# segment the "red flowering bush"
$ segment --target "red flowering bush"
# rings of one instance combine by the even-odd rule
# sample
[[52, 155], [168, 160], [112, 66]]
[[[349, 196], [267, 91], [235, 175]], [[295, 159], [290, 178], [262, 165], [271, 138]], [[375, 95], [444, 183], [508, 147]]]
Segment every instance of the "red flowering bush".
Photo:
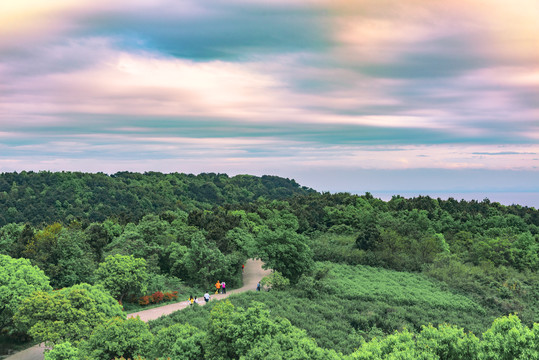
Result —
[[144, 296], [139, 299], [139, 304], [142, 305], [148, 305], [150, 302], [150, 296]]
[[167, 301], [177, 300], [178, 296], [178, 291], [174, 291], [172, 292], [167, 292], [164, 294], [164, 298], [166, 302]]
[[151, 295], [151, 302], [157, 304], [164, 300], [164, 295], [161, 291], [157, 291]]
[[142, 306], [149, 305], [150, 303], [155, 304], [159, 304], [160, 302], [177, 300], [178, 296], [178, 291], [167, 292], [165, 293], [158, 291], [151, 295], [143, 296], [139, 298], [138, 299], [138, 304]]

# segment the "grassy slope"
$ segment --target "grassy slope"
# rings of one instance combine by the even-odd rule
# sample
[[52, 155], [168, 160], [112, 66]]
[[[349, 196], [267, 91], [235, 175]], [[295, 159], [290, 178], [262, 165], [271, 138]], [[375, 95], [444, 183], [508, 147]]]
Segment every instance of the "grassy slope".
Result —
[[[326, 276], [309, 284], [301, 282], [297, 288], [287, 291], [253, 292], [230, 297], [231, 302], [237, 306], [248, 307], [253, 300], [266, 304], [273, 315], [288, 318], [295, 326], [305, 329], [322, 347], [335, 349], [344, 353], [351, 353], [360, 343], [362, 338], [369, 338], [406, 327], [416, 329], [429, 323], [436, 324], [446, 322], [458, 325], [479, 334], [491, 324], [492, 319], [482, 307], [467, 297], [444, 290], [436, 283], [423, 276], [419, 275], [363, 266], [353, 266], [328, 263], [317, 263], [318, 268], [330, 268]], [[178, 321], [188, 322], [203, 329], [209, 323], [209, 307], [174, 313], [169, 317], [151, 323], [152, 329], [156, 331], [163, 326], [168, 326]]]

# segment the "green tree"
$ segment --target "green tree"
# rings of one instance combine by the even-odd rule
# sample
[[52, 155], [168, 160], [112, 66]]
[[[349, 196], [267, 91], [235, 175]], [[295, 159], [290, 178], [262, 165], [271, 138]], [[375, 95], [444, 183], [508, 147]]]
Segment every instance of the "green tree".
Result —
[[265, 263], [265, 268], [270, 268], [280, 272], [293, 283], [297, 282], [301, 275], [309, 271], [313, 266], [312, 251], [307, 244], [307, 238], [291, 230], [287, 230], [280, 228], [274, 231], [267, 229], [261, 230], [257, 237], [260, 256]]
[[20, 224], [10, 223], [0, 228], [0, 253], [14, 257], [19, 257], [20, 251], [17, 253], [14, 248], [16, 247], [17, 241], [19, 237], [20, 237], [24, 227]]
[[376, 247], [380, 237], [380, 232], [376, 225], [376, 221], [373, 215], [369, 215], [371, 216], [366, 216], [364, 222], [362, 222], [359, 229], [359, 233], [356, 239], [356, 243], [359, 249], [364, 250], [374, 250]]
[[28, 244], [23, 252], [23, 256], [30, 259], [32, 263], [42, 269], [52, 281], [58, 275], [59, 269], [57, 262], [54, 256], [54, 251], [57, 247], [58, 238], [63, 229], [62, 225], [58, 223], [55, 223], [46, 227], [42, 230], [36, 233], [33, 240]]
[[49, 280], [42, 270], [35, 266], [32, 266], [28, 259], [14, 259], [6, 255], [0, 255], [0, 328], [6, 329], [10, 332], [16, 331], [13, 325], [13, 316], [22, 301], [36, 291], [48, 291], [53, 289], [49, 284]]
[[245, 358], [252, 360], [300, 360], [304, 359], [319, 360], [338, 360], [344, 358], [333, 350], [328, 350], [320, 348], [313, 339], [309, 338], [303, 330], [295, 329], [288, 333], [279, 333], [273, 336], [267, 335], [255, 343], [253, 347], [247, 352]]
[[191, 240], [191, 245], [186, 254], [183, 263], [188, 273], [188, 278], [191, 283], [208, 287], [215, 282], [229, 277], [229, 265], [228, 260], [212, 242], [208, 244], [204, 236], [200, 233], [195, 233]]
[[89, 247], [87, 243], [87, 236], [81, 229], [66, 229], [60, 233], [55, 246], [52, 252], [54, 260], [57, 266], [56, 271], [56, 276], [51, 281], [55, 287], [68, 287], [80, 283], [84, 283], [93, 282], [93, 274], [95, 270], [95, 264]]
[[118, 254], [107, 256], [104, 262], [100, 264], [96, 272], [98, 283], [100, 283], [111, 293], [113, 297], [122, 302], [125, 296], [131, 293], [136, 294], [145, 293], [148, 279], [148, 274], [146, 270], [146, 261], [141, 258], [136, 258], [132, 255], [127, 256]]
[[118, 317], [115, 317], [97, 326], [87, 341], [83, 342], [80, 347], [83, 352], [93, 360], [111, 359], [121, 357], [134, 359], [137, 356], [144, 356], [150, 353], [154, 337], [150, 331], [148, 325], [139, 318], [130, 318], [126, 320]]
[[68, 340], [67, 342], [63, 342], [56, 345], [49, 351], [44, 353], [44, 360], [77, 360], [81, 359], [81, 355], [79, 349], [71, 344]]
[[212, 309], [210, 317], [211, 319], [207, 340], [206, 355], [209, 359], [236, 359], [247, 354], [253, 345], [257, 343], [265, 336], [271, 336], [281, 333], [289, 333], [292, 329], [290, 322], [286, 319], [270, 317], [269, 311], [260, 303], [252, 303], [252, 306], [245, 310], [241, 307], [236, 308], [227, 300], [219, 303]]
[[28, 334], [38, 341], [53, 344], [68, 341], [76, 345], [82, 339], [87, 339], [96, 326], [100, 324], [108, 318], [116, 316], [124, 316], [120, 305], [100, 286], [93, 286], [86, 284], [81, 284], [51, 292], [38, 291], [24, 300], [14, 316], [14, 320], [18, 328], [27, 330]]
[[283, 277], [283, 276], [280, 272], [276, 271], [274, 271], [269, 275], [262, 278], [260, 282], [262, 286], [273, 289], [274, 290], [280, 290], [284, 289], [290, 284], [290, 280], [287, 278]]
[[479, 340], [473, 333], [465, 333], [463, 329], [452, 325], [444, 324], [434, 327], [430, 324], [427, 326], [423, 326], [421, 333], [417, 336], [416, 341], [418, 348], [431, 351], [437, 355], [440, 359], [449, 360], [455, 360], [466, 359], [470, 360], [477, 359], [479, 351]]
[[490, 328], [483, 335], [481, 346], [482, 350], [481, 359], [489, 359], [510, 360], [519, 359], [523, 360], [528, 359], [535, 359], [539, 358], [539, 343], [538, 339], [539, 333], [539, 324], [535, 323], [532, 330], [522, 324], [520, 319], [515, 315], [510, 315], [496, 319]]
[[187, 323], [178, 323], [162, 329], [156, 334], [153, 346], [152, 358], [191, 359], [200, 359], [204, 358], [204, 345], [206, 333]]

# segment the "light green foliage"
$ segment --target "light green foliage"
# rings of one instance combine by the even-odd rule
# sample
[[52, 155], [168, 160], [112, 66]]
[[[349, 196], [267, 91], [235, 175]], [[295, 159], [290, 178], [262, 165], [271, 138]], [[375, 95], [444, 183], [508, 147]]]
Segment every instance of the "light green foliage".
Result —
[[82, 284], [52, 292], [39, 291], [24, 300], [14, 316], [14, 320], [19, 328], [27, 331], [36, 340], [48, 343], [59, 343], [65, 341], [69, 341], [75, 344], [89, 336], [97, 325], [109, 318], [115, 316], [123, 316], [121, 308], [118, 304], [102, 287], [85, 284]]
[[403, 272], [389, 271], [384, 269], [365, 266], [354, 267], [341, 265], [335, 265], [326, 264], [332, 266], [331, 277], [336, 279], [332, 285], [335, 292], [346, 298], [355, 299], [360, 299], [364, 301], [386, 301], [396, 305], [420, 305], [426, 307], [456, 311], [475, 312], [484, 312], [481, 306], [464, 296], [453, 294], [443, 290], [435, 283], [415, 274]]
[[132, 293], [136, 295], [146, 292], [147, 286], [148, 274], [146, 268], [146, 261], [140, 258], [136, 258], [132, 255], [126, 256], [118, 254], [107, 256], [104, 262], [100, 264], [96, 274], [98, 280], [114, 297], [120, 301], [128, 294]]
[[337, 263], [344, 263], [352, 265], [362, 264], [369, 265], [374, 265], [369, 262], [368, 255], [373, 253], [358, 249], [357, 244], [357, 237], [349, 235], [342, 235], [330, 233], [324, 233], [313, 237], [311, 247], [313, 251], [313, 259], [316, 261], [329, 261]]
[[63, 342], [58, 344], [52, 349], [44, 354], [44, 360], [81, 360], [81, 355], [79, 349], [71, 344], [68, 340], [67, 342]]
[[13, 316], [17, 308], [25, 298], [30, 297], [34, 291], [45, 291], [52, 290], [49, 284], [49, 280], [42, 270], [32, 265], [28, 259], [14, 259], [9, 256], [0, 254], [0, 328], [5, 329], [11, 332], [15, 330], [13, 326]]
[[535, 323], [532, 329], [524, 326], [516, 315], [511, 315], [494, 320], [491, 328], [484, 333], [481, 346], [483, 351], [481, 359], [511, 360], [516, 359], [524, 360], [531, 359], [539, 359], [539, 324]]
[[380, 339], [376, 338], [367, 343], [362, 344], [359, 349], [351, 355], [351, 359], [356, 360], [380, 360], [385, 359], [390, 360], [411, 360], [415, 359], [426, 360], [438, 360], [438, 358], [432, 353], [418, 349], [415, 344], [414, 338], [414, 334], [405, 330], [401, 332], [392, 334]]
[[529, 269], [535, 269], [539, 268], [539, 238], [536, 234], [535, 238], [531, 233], [527, 232], [525, 233], [519, 234], [514, 242], [512, 252], [513, 250], [513, 256], [515, 260], [515, 267], [520, 270]]
[[204, 351], [203, 344], [205, 340], [206, 333], [189, 324], [184, 324], [178, 323], [169, 327], [161, 329], [157, 334], [153, 343], [152, 358], [160, 357], [165, 358], [169, 357], [172, 359], [200, 359], [204, 358]]
[[270, 275], [263, 277], [260, 282], [262, 286], [275, 290], [281, 290], [286, 288], [290, 284], [290, 280], [287, 278], [283, 277], [281, 273], [277, 271], [273, 271]]
[[446, 284], [451, 288], [467, 294], [497, 316], [517, 311], [524, 322], [530, 323], [538, 320], [537, 316], [539, 307], [539, 273], [529, 271], [521, 272], [509, 267], [495, 266], [491, 263], [484, 263], [479, 266], [461, 262], [456, 254], [444, 255], [438, 257], [432, 264], [425, 268], [425, 273], [441, 282]]
[[430, 324], [427, 326], [423, 326], [420, 334], [416, 338], [417, 347], [426, 351], [432, 352], [441, 359], [447, 360], [476, 359], [479, 349], [479, 339], [472, 333], [465, 333], [463, 329], [458, 327], [446, 324], [442, 324], [435, 328]]
[[420, 334], [415, 334], [406, 330], [381, 338], [376, 338], [367, 343], [363, 343], [351, 356], [352, 359], [370, 360], [387, 359], [429, 359], [458, 360], [462, 359], [471, 360], [490, 360], [539, 359], [539, 346], [537, 340], [539, 324], [535, 323], [533, 329], [523, 326], [517, 316], [512, 315], [496, 319], [489, 330], [484, 333], [481, 341], [471, 333], [467, 334], [461, 329], [454, 326], [442, 325], [437, 328], [430, 326], [424, 327]]
[[329, 350], [320, 348], [313, 339], [307, 337], [303, 330], [296, 329], [287, 333], [279, 333], [273, 336], [267, 335], [258, 341], [253, 346], [242, 359], [257, 360], [300, 360], [304, 359], [317, 360], [336, 360], [344, 358], [333, 350]]
[[265, 303], [273, 315], [289, 319], [293, 325], [306, 330], [310, 337], [314, 337], [319, 345], [349, 354], [357, 347], [361, 338], [369, 339], [380, 334], [388, 334], [406, 327], [419, 331], [422, 325], [430, 323], [438, 324], [449, 322], [481, 334], [490, 324], [490, 317], [480, 305], [468, 298], [443, 289], [440, 285], [419, 274], [404, 273], [364, 266], [353, 266], [330, 263], [317, 263], [311, 275], [302, 277], [296, 286], [282, 291], [245, 294], [231, 299], [235, 306], [249, 307], [251, 301], [259, 301]]
[[87, 341], [81, 344], [81, 350], [92, 360], [112, 359], [116, 357], [133, 358], [140, 355], [143, 356], [150, 352], [153, 340], [153, 336], [149, 329], [148, 325], [142, 321], [138, 317], [125, 320], [121, 318], [112, 318], [96, 327], [96, 328]]

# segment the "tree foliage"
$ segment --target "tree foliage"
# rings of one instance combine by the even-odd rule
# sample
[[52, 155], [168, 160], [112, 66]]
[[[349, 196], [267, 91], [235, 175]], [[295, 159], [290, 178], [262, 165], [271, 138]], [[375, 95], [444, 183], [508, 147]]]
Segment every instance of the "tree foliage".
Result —
[[31, 296], [35, 291], [48, 291], [53, 289], [49, 284], [49, 280], [42, 270], [32, 265], [28, 259], [14, 259], [6, 255], [0, 255], [0, 328], [11, 332], [15, 331], [13, 324], [13, 317], [19, 306], [26, 298]]
[[138, 318], [130, 318], [126, 320], [118, 317], [115, 317], [102, 323], [97, 326], [87, 341], [81, 344], [82, 352], [92, 360], [109, 359], [117, 358], [121, 357], [134, 359], [137, 356], [149, 354], [153, 340], [153, 336], [149, 329], [148, 325]]
[[125, 296], [131, 293], [137, 295], [146, 291], [147, 286], [148, 274], [146, 270], [146, 261], [140, 258], [136, 258], [132, 255], [122, 255], [118, 254], [108, 256], [103, 263], [100, 264], [96, 272], [98, 283], [102, 284], [112, 295], [116, 299], [121, 302]]
[[35, 340], [52, 344], [68, 341], [76, 345], [80, 340], [88, 338], [94, 329], [108, 318], [116, 316], [123, 316], [122, 309], [114, 299], [100, 286], [93, 286], [86, 284], [80, 284], [72, 287], [54, 291], [37, 291], [31, 296], [23, 300], [14, 317], [15, 323], [19, 329], [26, 330]]

